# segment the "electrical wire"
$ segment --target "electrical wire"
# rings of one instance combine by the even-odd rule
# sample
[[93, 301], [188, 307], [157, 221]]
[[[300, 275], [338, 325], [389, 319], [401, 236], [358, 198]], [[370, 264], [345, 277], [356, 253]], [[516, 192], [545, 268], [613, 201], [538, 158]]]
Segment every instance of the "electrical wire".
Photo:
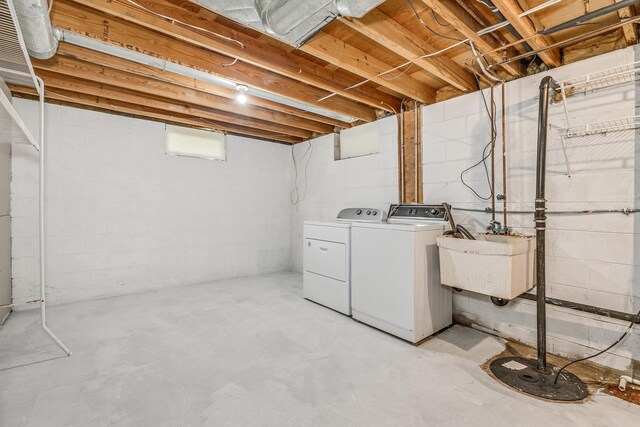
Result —
[[382, 78], [387, 81], [392, 81], [396, 80], [401, 77], [409, 71], [415, 64], [412, 62], [410, 62], [408, 67], [400, 73], [395, 76], [387, 78]]
[[419, 22], [428, 30], [433, 34], [439, 37], [455, 41], [463, 41], [460, 39], [455, 38], [447, 36], [446, 36], [437, 32], [430, 27], [429, 26], [420, 16], [418, 12], [411, 1], [412, 0], [406, 0], [406, 1], [412, 10]]
[[[242, 42], [231, 37], [223, 35], [219, 33], [200, 27], [180, 21], [172, 17], [158, 13], [143, 6], [136, 2], [132, 0], [125, 0], [129, 3], [140, 9], [145, 11], [153, 15], [161, 18], [166, 20], [171, 23], [181, 25], [194, 30], [201, 31], [214, 36], [230, 42], [237, 43], [243, 49], [247, 48]], [[234, 65], [238, 62], [238, 58], [234, 58], [233, 62], [226, 64], [222, 64], [223, 67], [229, 67]], [[51, 2], [53, 5], [53, 0]]]
[[443, 27], [448, 27], [452, 25], [449, 23], [444, 23], [446, 24], [441, 23], [437, 15], [433, 9], [430, 9], [431, 12], [433, 17], [437, 24]]
[[625, 331], [616, 341], [606, 348], [590, 356], [578, 359], [568, 363], [561, 367], [556, 375], [554, 380], [554, 384], [556, 384], [561, 374], [565, 369], [574, 364], [582, 362], [596, 357], [610, 350], [624, 339], [629, 333], [632, 329], [635, 323], [637, 323], [640, 319], [640, 311], [634, 316], [634, 317], [628, 327]]
[[491, 12], [495, 12], [494, 13], [499, 11], [496, 7], [483, 0], [476, 0], [476, 2], [481, 4], [488, 8]]
[[307, 148], [301, 157], [300, 162], [304, 162], [306, 157], [306, 161], [304, 164], [303, 185], [302, 187], [303, 191], [301, 194], [301, 187], [298, 181], [299, 169], [294, 150], [295, 146], [291, 146], [291, 153], [294, 169], [294, 182], [293, 188], [290, 193], [290, 200], [293, 206], [298, 206], [304, 199], [306, 197], [308, 181], [307, 172], [308, 166], [313, 150], [312, 142], [309, 139]]
[[[487, 166], [486, 161], [491, 155], [492, 149], [490, 149], [493, 145], [498, 134], [494, 131], [491, 135], [490, 141], [483, 148], [481, 160], [464, 170], [460, 174], [460, 180], [464, 186], [468, 188], [478, 198], [485, 201], [490, 200], [494, 197], [493, 188], [489, 174], [488, 166]], [[482, 164], [483, 165], [489, 188], [490, 188], [490, 195], [487, 197], [482, 196], [475, 189], [465, 182], [464, 175], [468, 172]], [[496, 128], [495, 117], [495, 112], [496, 108], [495, 101], [491, 107], [493, 114], [491, 112], [485, 96], [482, 90], [478, 76], [474, 71], [474, 73], [478, 87], [478, 88], [482, 96], [484, 106], [490, 121], [494, 120], [494, 129]]]

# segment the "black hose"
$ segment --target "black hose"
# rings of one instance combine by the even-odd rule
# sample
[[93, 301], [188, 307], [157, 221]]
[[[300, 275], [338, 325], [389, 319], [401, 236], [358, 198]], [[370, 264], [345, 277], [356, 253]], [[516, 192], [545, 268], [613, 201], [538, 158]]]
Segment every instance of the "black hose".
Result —
[[457, 232], [461, 234], [467, 239], [472, 240], [476, 240], [476, 239], [465, 227], [461, 225], [457, 225], [456, 230]]

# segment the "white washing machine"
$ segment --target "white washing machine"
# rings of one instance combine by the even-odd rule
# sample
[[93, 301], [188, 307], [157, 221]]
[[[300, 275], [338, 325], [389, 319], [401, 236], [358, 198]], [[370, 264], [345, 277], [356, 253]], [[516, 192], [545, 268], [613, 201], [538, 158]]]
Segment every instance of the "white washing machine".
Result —
[[362, 208], [348, 208], [341, 211], [334, 222], [320, 222], [304, 221], [304, 253], [303, 294], [305, 298], [347, 315], [351, 315], [351, 224], [356, 223], [380, 223], [386, 219], [386, 213], [380, 209]]
[[448, 220], [443, 205], [391, 205], [387, 222], [374, 224], [369, 223], [353, 224], [351, 233], [352, 257], [352, 314], [354, 319], [413, 343], [418, 343], [431, 335], [452, 324], [452, 301], [451, 288], [442, 285], [440, 280], [438, 252], [436, 237], [443, 234]]

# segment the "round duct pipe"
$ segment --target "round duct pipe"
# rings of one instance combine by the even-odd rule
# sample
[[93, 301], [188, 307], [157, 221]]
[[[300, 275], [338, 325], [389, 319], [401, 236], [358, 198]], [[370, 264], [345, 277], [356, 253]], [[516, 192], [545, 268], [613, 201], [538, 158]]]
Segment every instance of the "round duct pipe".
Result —
[[325, 0], [314, 2], [306, 0], [255, 0], [254, 6], [259, 16], [266, 31], [272, 34], [283, 36], [288, 34], [310, 17], [332, 2], [334, 0]]
[[[383, 2], [385, 0], [318, 0], [314, 1], [306, 0], [255, 0], [254, 6], [266, 31], [274, 35], [285, 36], [291, 32], [306, 21], [318, 14], [321, 18], [325, 18], [325, 24], [338, 15], [350, 17], [360, 18]], [[314, 28], [309, 28], [309, 31], [319, 29], [317, 22], [310, 24]]]
[[51, 22], [48, 11], [48, 7], [47, 0], [14, 0], [14, 4], [21, 32], [23, 36], [25, 44], [30, 56], [39, 59], [49, 59], [56, 53], [58, 45], [58, 41], [54, 35]]
[[348, 17], [361, 18], [374, 8], [378, 6], [383, 1], [369, 0], [335, 0], [336, 6], [341, 16]]

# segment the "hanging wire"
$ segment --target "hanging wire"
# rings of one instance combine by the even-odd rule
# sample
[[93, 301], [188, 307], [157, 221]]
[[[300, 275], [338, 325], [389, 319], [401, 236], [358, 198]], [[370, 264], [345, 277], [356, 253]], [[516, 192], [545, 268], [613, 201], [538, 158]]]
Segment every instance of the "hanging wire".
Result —
[[406, 1], [414, 13], [419, 22], [429, 31], [433, 34], [437, 36], [442, 38], [447, 39], [454, 41], [461, 41], [463, 40], [455, 38], [447, 36], [446, 36], [437, 32], [430, 27], [420, 16], [418, 12], [411, 1], [412, 0], [406, 0]]
[[449, 23], [441, 23], [437, 15], [433, 9], [430, 9], [432, 15], [437, 24], [443, 27], [448, 27], [452, 25]]
[[[464, 170], [460, 174], [460, 180], [464, 186], [468, 188], [475, 196], [484, 201], [492, 200], [493, 196], [493, 188], [489, 174], [489, 170], [486, 161], [492, 154], [492, 148], [495, 142], [498, 133], [494, 130], [490, 136], [490, 140], [483, 149], [482, 154], [482, 158], [476, 163]], [[486, 197], [481, 195], [478, 191], [468, 184], [464, 179], [464, 175], [481, 165], [483, 166], [488, 185], [490, 189], [490, 195]], [[484, 106], [490, 121], [493, 119], [494, 123], [493, 129], [496, 129], [495, 115], [496, 109], [495, 101], [493, 102], [490, 109], [483, 91], [481, 87], [479, 78], [475, 70], [472, 70], [478, 86], [478, 88], [482, 96]]]
[[[387, 81], [392, 81], [396, 80], [404, 75], [415, 65], [413, 62], [408, 62], [409, 66], [404, 69], [403, 71], [395, 76], [387, 78], [382, 78]], [[403, 64], [406, 65], [407, 65], [407, 63]]]
[[308, 166], [313, 150], [312, 142], [309, 138], [307, 148], [301, 157], [300, 162], [304, 162], [303, 183], [304, 185], [301, 186], [298, 179], [299, 171], [299, 167], [298, 162], [295, 156], [295, 146], [291, 146], [291, 153], [294, 169], [294, 186], [290, 194], [290, 200], [293, 206], [298, 206], [303, 201], [306, 196], [307, 191], [308, 179], [307, 174]]

